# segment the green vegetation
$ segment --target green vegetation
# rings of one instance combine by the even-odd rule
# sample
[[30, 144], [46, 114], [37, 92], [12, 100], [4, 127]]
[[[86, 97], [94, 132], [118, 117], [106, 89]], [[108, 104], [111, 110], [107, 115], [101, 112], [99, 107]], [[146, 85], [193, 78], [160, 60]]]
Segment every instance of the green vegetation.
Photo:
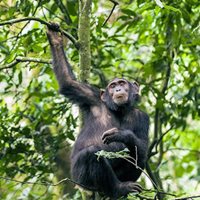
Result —
[[[146, 0], [126, 0], [122, 1], [106, 0], [92, 1], [89, 29], [90, 29], [90, 44], [86, 43], [88, 38], [81, 37], [79, 27], [79, 10], [82, 6], [78, 0], [38, 0], [0, 0], [0, 7], [0, 199], [5, 200], [13, 199], [26, 200], [36, 200], [81, 199], [81, 194], [73, 188], [74, 184], [69, 180], [69, 156], [71, 147], [77, 135], [80, 122], [78, 118], [78, 109], [70, 104], [64, 97], [58, 94], [58, 85], [52, 70], [50, 49], [46, 36], [46, 26], [51, 22], [57, 22], [63, 31], [66, 54], [73, 66], [75, 72], [83, 81], [87, 80], [100, 88], [104, 88], [108, 80], [118, 76], [123, 76], [131, 81], [136, 80], [140, 83], [142, 99], [139, 106], [150, 115], [151, 123], [149, 153], [149, 158], [146, 172], [148, 176], [144, 173], [139, 181], [144, 188], [149, 189], [141, 195], [153, 200], [158, 190], [152, 185], [152, 181], [156, 184], [158, 189], [165, 193], [165, 199], [171, 199], [194, 196], [200, 198], [200, 65], [200, 5], [199, 0]], [[88, 66], [82, 66], [79, 45], [85, 41], [86, 48], [91, 50], [91, 60], [83, 60], [82, 63], [88, 63]], [[140, 199], [141, 197], [132, 194], [127, 199]], [[89, 51], [85, 56], [90, 59]], [[86, 18], [89, 11], [89, 7], [86, 11]], [[82, 0], [83, 4], [87, 0]]]

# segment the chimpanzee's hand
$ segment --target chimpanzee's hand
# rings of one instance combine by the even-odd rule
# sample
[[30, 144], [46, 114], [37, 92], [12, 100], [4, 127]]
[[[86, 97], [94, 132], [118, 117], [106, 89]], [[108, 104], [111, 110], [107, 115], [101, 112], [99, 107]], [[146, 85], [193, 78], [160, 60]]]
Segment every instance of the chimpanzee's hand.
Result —
[[60, 31], [60, 28], [58, 24], [53, 22], [50, 22], [48, 26], [48, 29], [53, 31], [58, 32]]
[[56, 45], [54, 46], [61, 45], [63, 44], [63, 42], [61, 34], [59, 34], [60, 28], [58, 24], [56, 23], [50, 23], [50, 25], [48, 27], [47, 32], [47, 36], [51, 45]]
[[110, 144], [110, 143], [119, 141], [120, 138], [119, 131], [117, 128], [113, 128], [111, 129], [110, 129], [104, 132], [102, 138], [104, 144]]

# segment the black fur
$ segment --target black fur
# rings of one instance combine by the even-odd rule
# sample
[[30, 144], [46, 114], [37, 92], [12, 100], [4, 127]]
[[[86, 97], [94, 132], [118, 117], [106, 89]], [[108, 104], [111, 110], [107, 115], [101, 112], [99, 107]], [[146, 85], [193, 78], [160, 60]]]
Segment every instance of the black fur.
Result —
[[[54, 71], [60, 86], [60, 92], [70, 99], [74, 103], [79, 105], [83, 113], [83, 127], [75, 143], [71, 157], [71, 172], [74, 180], [87, 188], [103, 193], [108, 196], [114, 198], [121, 196], [127, 195], [129, 192], [141, 190], [140, 186], [134, 183], [139, 177], [142, 171], [132, 164], [122, 159], [117, 159], [109, 160], [105, 158], [101, 158], [97, 160], [96, 152], [102, 150], [116, 152], [128, 148], [131, 156], [135, 159], [137, 158], [137, 164], [142, 170], [145, 166], [148, 143], [148, 138], [149, 120], [148, 115], [134, 107], [135, 104], [139, 96], [134, 89], [135, 86], [129, 82], [129, 98], [127, 103], [121, 106], [116, 105], [112, 100], [107, 89], [104, 94], [107, 101], [103, 102], [100, 97], [100, 91], [87, 84], [80, 83], [77, 81], [65, 56], [61, 39], [58, 33], [50, 29], [49, 29], [47, 34], [50, 42], [54, 66]], [[104, 133], [113, 128], [117, 128], [117, 132], [110, 135], [104, 135], [104, 140], [101, 139]], [[136, 154], [136, 147], [137, 149], [137, 157]]]

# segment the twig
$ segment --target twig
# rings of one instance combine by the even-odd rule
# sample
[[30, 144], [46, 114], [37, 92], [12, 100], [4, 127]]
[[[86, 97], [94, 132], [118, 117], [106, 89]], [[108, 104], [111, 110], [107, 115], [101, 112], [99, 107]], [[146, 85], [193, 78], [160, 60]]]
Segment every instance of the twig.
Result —
[[76, 184], [75, 182], [68, 178], [63, 179], [60, 181], [54, 184], [47, 182], [35, 182], [25, 181], [21, 181], [13, 179], [6, 177], [0, 176], [0, 179], [4, 179], [5, 180], [14, 182], [24, 184], [28, 184], [35, 185], [33, 184], [48, 186], [56, 186], [66, 181], [69, 181], [75, 184]]
[[[135, 158], [130, 156], [129, 153], [128, 155], [126, 150], [125, 153], [126, 154], [120, 154], [123, 153], [125, 149], [124, 150], [117, 152], [109, 152], [102, 150], [96, 153], [97, 157], [98, 155], [97, 159], [98, 161], [99, 157], [104, 157], [110, 159], [116, 158], [120, 158], [125, 160], [130, 163], [138, 169], [147, 176], [157, 190], [158, 192], [158, 189], [155, 183], [154, 182], [146, 172], [139, 166], [137, 164], [138, 155], [137, 154]], [[137, 146], [136, 148], [136, 154], [137, 152]]]
[[104, 22], [102, 26], [105, 26], [106, 22], [107, 23], [114, 11], [116, 6], [120, 4], [119, 3], [113, 0], [109, 0], [114, 4], [112, 9], [109, 15], [105, 21]]
[[[51, 27], [51, 23], [45, 21], [39, 18], [33, 17], [26, 17], [18, 19], [13, 19], [6, 21], [0, 23], [0, 26], [6, 25], [10, 25], [21, 22], [26, 21], [37, 21], [41, 23], [42, 24], [46, 25], [47, 27]], [[59, 27], [59, 31], [65, 35], [75, 46], [78, 50], [79, 48], [79, 44], [77, 40], [70, 34], [64, 30], [60, 28]]]
[[0, 179], [4, 179], [5, 180], [14, 182], [24, 184], [37, 185], [41, 185], [49, 187], [50, 186], [54, 186], [54, 187], [59, 185], [67, 181], [79, 186], [83, 188], [85, 188], [89, 190], [93, 190], [96, 188], [90, 188], [74, 181], [69, 178], [65, 178], [54, 184], [49, 182], [35, 182], [25, 181], [21, 181], [13, 179], [6, 177], [0, 176]]
[[154, 198], [143, 196], [145, 195], [136, 194], [136, 196], [142, 200], [154, 200]]
[[72, 22], [72, 21], [70, 17], [69, 13], [67, 9], [63, 3], [62, 0], [56, 0], [56, 2], [59, 8], [63, 14], [66, 22], [69, 26], [71, 24]]
[[[29, 23], [31, 21], [27, 21], [25, 25], [21, 28], [20, 32], [17, 33], [19, 34], [17, 34], [15, 42], [10, 50], [10, 52], [16, 47], [17, 43], [17, 41], [20, 35]], [[39, 8], [41, 1], [42, 0], [39, 0], [39, 1], [33, 13], [32, 14], [33, 17], [37, 11], [38, 7]]]
[[21, 62], [34, 62], [47, 64], [51, 64], [52, 62], [51, 60], [47, 60], [36, 58], [19, 57], [18, 57], [17, 56], [16, 60], [6, 65], [1, 66], [0, 69], [1, 70], [11, 68], [17, 64]]
[[137, 147], [135, 144], [135, 156], [136, 154], [135, 162], [136, 166], [138, 166], [137, 162], [138, 160]]
[[150, 157], [158, 153], [156, 152], [152, 152], [153, 149], [157, 143], [158, 139], [154, 139], [149, 147], [148, 153], [148, 157], [147, 155], [149, 161]]
[[[158, 153], [158, 146], [160, 142], [161, 142], [163, 138], [173, 127], [172, 125], [167, 131], [164, 131], [166, 132], [162, 134], [159, 139], [154, 139], [154, 140], [151, 144], [148, 151], [148, 159], [150, 159], [150, 157]], [[152, 151], [154, 147], [156, 148], [155, 152], [152, 152]]]
[[10, 25], [20, 22], [32, 20], [37, 21], [48, 26], [51, 25], [49, 23], [39, 18], [33, 17], [25, 17], [23, 18], [17, 19], [13, 19], [6, 21], [1, 22], [0, 25], [1, 26], [6, 25]]
[[17, 57], [16, 60], [20, 62], [34, 62], [48, 64], [52, 64], [52, 60], [47, 60], [38, 58], [34, 58], [30, 57], [29, 58], [25, 57]]
[[176, 198], [173, 200], [187, 200], [191, 199], [200, 198], [200, 195], [196, 195], [198, 196], [193, 196], [180, 198]]
[[20, 62], [18, 61], [16, 61], [16, 60], [6, 65], [1, 66], [0, 69], [1, 70], [12, 68], [14, 66]]
[[143, 173], [147, 176], [145, 177], [148, 177], [151, 182], [155, 187], [157, 190], [158, 192], [158, 190], [157, 186], [147, 173], [141, 168], [132, 161], [130, 160], [134, 160], [135, 161], [135, 159], [134, 159], [130, 156], [125, 156], [127, 157], [120, 157], [133, 165]]

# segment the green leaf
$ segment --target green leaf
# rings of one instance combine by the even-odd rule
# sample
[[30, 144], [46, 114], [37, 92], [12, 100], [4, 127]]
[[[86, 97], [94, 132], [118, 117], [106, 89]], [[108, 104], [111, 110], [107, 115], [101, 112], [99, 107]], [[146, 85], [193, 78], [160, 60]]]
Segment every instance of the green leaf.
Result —
[[163, 3], [159, 0], [155, 0], [156, 4], [161, 8], [165, 8], [164, 7]]
[[180, 13], [181, 14], [182, 14], [180, 9], [178, 9], [172, 6], [167, 5], [163, 6], [168, 10], [169, 10]]
[[137, 16], [137, 14], [135, 13], [136, 12], [130, 9], [121, 9], [121, 12], [130, 16]]

